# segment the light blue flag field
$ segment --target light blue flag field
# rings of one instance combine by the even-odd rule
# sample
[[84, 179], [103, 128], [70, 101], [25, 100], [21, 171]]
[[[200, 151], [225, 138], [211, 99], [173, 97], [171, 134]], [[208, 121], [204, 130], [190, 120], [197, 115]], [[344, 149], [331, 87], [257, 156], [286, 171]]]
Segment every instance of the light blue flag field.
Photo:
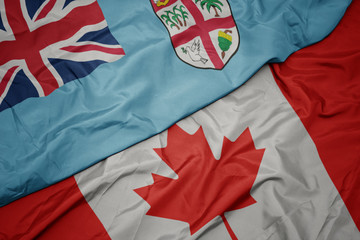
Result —
[[36, 0], [0, 0], [0, 184], [0, 207], [17, 199], [71, 176], [111, 155], [163, 131], [178, 121], [231, 92], [243, 84], [267, 62], [282, 62], [293, 52], [323, 39], [333, 30], [342, 17], [351, 1], [347, 0], [274, 0], [270, 1], [246, 0], [62, 0], [53, 1]]

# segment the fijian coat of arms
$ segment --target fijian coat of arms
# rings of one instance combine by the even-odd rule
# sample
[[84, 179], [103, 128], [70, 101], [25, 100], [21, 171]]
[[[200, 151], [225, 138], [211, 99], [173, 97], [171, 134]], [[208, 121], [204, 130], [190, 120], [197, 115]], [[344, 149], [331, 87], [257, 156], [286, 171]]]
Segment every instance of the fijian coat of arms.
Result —
[[150, 0], [153, 8], [156, 14], [166, 27], [171, 37], [172, 44], [178, 57], [185, 62], [195, 67], [202, 68], [222, 69], [225, 65], [236, 52], [239, 46], [239, 34], [234, 20], [232, 16], [231, 8], [227, 0]]

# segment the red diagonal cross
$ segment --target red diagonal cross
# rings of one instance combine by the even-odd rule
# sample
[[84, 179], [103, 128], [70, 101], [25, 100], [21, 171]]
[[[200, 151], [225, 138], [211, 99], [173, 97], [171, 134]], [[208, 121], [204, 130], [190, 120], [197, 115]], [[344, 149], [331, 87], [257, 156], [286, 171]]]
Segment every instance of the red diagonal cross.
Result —
[[[0, 42], [0, 51], [1, 55], [0, 62], [0, 66], [11, 60], [18, 59], [24, 59], [29, 70], [37, 80], [41, 86], [46, 96], [59, 87], [59, 86], [55, 78], [48, 68], [45, 65], [41, 57], [39, 52], [46, 47], [57, 42], [70, 38], [84, 26], [96, 24], [104, 20], [104, 17], [98, 4], [95, 2], [89, 5], [85, 6], [76, 7], [62, 19], [58, 21], [50, 23], [40, 27], [33, 31], [30, 31], [23, 15], [20, 3], [20, 0], [5, 0], [5, 8], [8, 21], [14, 35], [15, 39], [14, 41], [6, 41]], [[45, 10], [49, 12], [50, 10], [46, 8]]]
[[216, 69], [222, 69], [224, 65], [215, 48], [211, 40], [209, 33], [214, 30], [221, 28], [231, 28], [235, 26], [234, 20], [231, 16], [224, 18], [213, 18], [205, 21], [203, 16], [201, 12], [196, 5], [192, 0], [181, 0], [182, 2], [191, 13], [194, 19], [195, 19], [196, 25], [190, 27], [186, 30], [176, 35], [172, 36], [172, 41], [175, 48], [190, 41], [199, 35], [204, 45], [204, 47], [209, 57], [214, 65]]

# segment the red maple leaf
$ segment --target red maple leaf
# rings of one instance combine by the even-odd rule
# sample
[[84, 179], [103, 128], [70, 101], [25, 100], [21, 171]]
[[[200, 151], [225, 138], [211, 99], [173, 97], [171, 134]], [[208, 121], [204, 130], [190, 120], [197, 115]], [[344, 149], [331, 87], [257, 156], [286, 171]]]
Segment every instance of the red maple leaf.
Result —
[[173, 179], [153, 174], [154, 184], [133, 190], [152, 206], [147, 213], [148, 215], [177, 220], [189, 223], [191, 235], [192, 235], [217, 216], [222, 216], [225, 224], [229, 230], [229, 226], [223, 214], [225, 212], [240, 209], [248, 206], [257, 202], [250, 196], [250, 191], [257, 175], [264, 151], [264, 149], [257, 150], [254, 145], [249, 129], [246, 129], [234, 143], [224, 136], [221, 158], [216, 160], [207, 142], [203, 131], [201, 127], [194, 135], [189, 135], [176, 125], [175, 125], [168, 130], [168, 142], [165, 148], [154, 149], [163, 161], [177, 173], [179, 179]]

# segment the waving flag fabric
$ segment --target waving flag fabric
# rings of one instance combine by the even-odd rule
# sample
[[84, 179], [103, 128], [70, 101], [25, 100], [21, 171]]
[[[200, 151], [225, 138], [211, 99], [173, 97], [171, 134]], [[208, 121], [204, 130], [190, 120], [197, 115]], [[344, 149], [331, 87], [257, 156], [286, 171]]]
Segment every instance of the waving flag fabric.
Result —
[[[48, 95], [57, 88], [68, 82], [87, 75], [100, 64], [118, 60], [125, 53], [117, 41], [110, 33], [100, 8], [95, 1], [8, 1], [0, 2], [1, 6], [4, 10], [2, 19], [3, 31], [0, 31], [0, 50], [2, 55], [0, 64], [2, 73], [0, 85], [0, 111], [13, 106], [29, 97], [40, 97]], [[68, 21], [72, 22], [70, 28]]]
[[[109, 0], [96, 2], [83, 0], [71, 1], [43, 1], [7, 0], [1, 2], [2, 35], [1, 67], [4, 102], [8, 108], [0, 112], [0, 183], [0, 205], [4, 205], [23, 196], [66, 178], [121, 150], [164, 130], [172, 124], [240, 86], [266, 62], [283, 60], [294, 51], [320, 40], [332, 30], [343, 15], [350, 1], [322, 1], [318, 0], [290, 1], [279, 0], [270, 2], [256, 1], [191, 1], [187, 0], [169, 1], [153, 1]], [[26, 82], [35, 89], [31, 94], [15, 100], [10, 97], [17, 91], [19, 81]], [[118, 42], [125, 49], [126, 56], [118, 60], [124, 53]], [[172, 12], [170, 20], [166, 18], [168, 10]], [[176, 26], [171, 27], [174, 22], [181, 29], [176, 31]], [[62, 82], [66, 84], [55, 90]], [[50, 94], [45, 97], [33, 97]]]
[[360, 73], [357, 66], [360, 61], [360, 50], [359, 46], [360, 32], [355, 30], [360, 24], [360, 18], [356, 16], [360, 8], [359, 0], [351, 8], [343, 22], [334, 34], [330, 35], [325, 41], [296, 53], [283, 64], [273, 64], [272, 68], [275, 78], [283, 93], [298, 115], [315, 143], [323, 163], [329, 175], [333, 180], [355, 222], [360, 230], [360, 110]]
[[166, 131], [113, 156], [59, 183], [18, 200], [0, 209], [0, 237], [7, 239], [204, 239], [265, 239], [269, 240], [286, 239], [328, 240], [347, 239], [356, 240], [360, 238], [358, 198], [359, 180], [359, 123], [360, 119], [359, 102], [360, 73], [358, 67], [360, 33], [356, 30], [360, 22], [360, 1], [355, 1], [350, 7], [340, 24], [328, 38], [291, 56], [282, 64], [273, 64], [264, 67], [244, 85], [232, 93], [174, 125]]

